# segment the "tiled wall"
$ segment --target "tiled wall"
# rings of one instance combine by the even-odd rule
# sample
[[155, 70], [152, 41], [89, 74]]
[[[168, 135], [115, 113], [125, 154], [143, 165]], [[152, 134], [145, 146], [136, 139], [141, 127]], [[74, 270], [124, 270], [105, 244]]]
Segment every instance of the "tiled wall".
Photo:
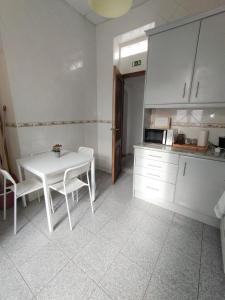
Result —
[[215, 144], [218, 144], [218, 136], [225, 136], [225, 108], [206, 108], [204, 109], [146, 109], [145, 118], [145, 127], [155, 128], [155, 120], [162, 117], [171, 118], [172, 122], [172, 128], [177, 128], [181, 132], [185, 133], [187, 137], [194, 138], [198, 138], [199, 133], [202, 128], [209, 130], [209, 141]]
[[5, 55], [11, 96], [9, 100], [3, 96], [3, 103], [7, 105], [7, 120], [8, 124], [7, 137], [10, 147], [11, 160], [15, 167], [15, 159], [26, 154], [39, 152], [49, 149], [53, 143], [60, 143], [66, 148], [76, 149], [79, 145], [92, 146], [97, 153], [97, 124], [96, 65], [96, 30], [94, 25], [89, 22], [63, 1], [48, 0], [42, 1], [18, 0], [0, 0], [0, 28], [2, 39], [2, 43]]

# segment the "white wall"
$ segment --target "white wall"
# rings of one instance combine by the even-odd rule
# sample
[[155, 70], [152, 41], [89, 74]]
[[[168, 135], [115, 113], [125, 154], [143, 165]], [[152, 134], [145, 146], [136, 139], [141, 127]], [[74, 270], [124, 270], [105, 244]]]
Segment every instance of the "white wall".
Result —
[[[12, 99], [16, 122], [44, 122], [78, 120], [96, 120], [97, 116], [96, 83], [96, 37], [95, 26], [90, 23], [67, 4], [60, 0], [0, 0], [0, 25], [5, 54]], [[75, 148], [81, 145], [88, 145], [94, 147], [97, 151], [97, 126], [95, 122], [88, 124], [32, 127], [12, 128], [8, 130], [10, 137], [9, 143], [12, 148], [14, 141], [14, 135], [18, 136], [20, 153], [14, 153], [13, 161], [19, 155], [46, 150], [54, 143], [61, 143], [67, 148]], [[15, 121], [9, 116], [8, 121]], [[10, 106], [5, 99], [7, 106]]]
[[[97, 35], [97, 80], [98, 78], [97, 89], [98, 118], [104, 120], [112, 120], [112, 78], [113, 56], [113, 41], [115, 37], [129, 31], [152, 22], [155, 22], [157, 26], [170, 21], [203, 11], [214, 8], [225, 3], [224, 0], [199, 1], [195, 0], [151, 0], [133, 9], [127, 14], [120, 18], [103, 23], [97, 26], [96, 37]], [[106, 169], [111, 170], [111, 143], [112, 139], [110, 130], [111, 124], [102, 123], [98, 125], [98, 143], [99, 155], [105, 158], [99, 161], [101, 167]]]
[[145, 79], [144, 75], [139, 77], [133, 77], [125, 79], [125, 83], [124, 112], [124, 124], [123, 129], [124, 127], [123, 136], [124, 137], [123, 144], [123, 154], [129, 154], [133, 153], [133, 145], [141, 143], [142, 139], [142, 124], [143, 110], [144, 88]]
[[[122, 58], [120, 58], [119, 65], [119, 69], [121, 74], [125, 74], [137, 72], [141, 71], [146, 70], [147, 56], [147, 52], [143, 52], [138, 54]], [[137, 60], [141, 60], [141, 65], [137, 66], [133, 66], [132, 63]]]

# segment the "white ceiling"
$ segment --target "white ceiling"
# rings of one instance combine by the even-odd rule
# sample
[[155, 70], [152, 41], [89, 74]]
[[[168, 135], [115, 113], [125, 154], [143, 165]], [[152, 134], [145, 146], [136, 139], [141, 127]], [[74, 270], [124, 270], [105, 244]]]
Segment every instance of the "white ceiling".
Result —
[[[99, 24], [107, 20], [107, 19], [98, 15], [90, 9], [89, 5], [88, 4], [88, 0], [64, 0], [68, 3], [73, 7], [81, 14], [86, 17], [89, 21], [95, 24]], [[150, 0], [133, 0], [133, 4], [132, 7], [135, 7], [140, 5]]]

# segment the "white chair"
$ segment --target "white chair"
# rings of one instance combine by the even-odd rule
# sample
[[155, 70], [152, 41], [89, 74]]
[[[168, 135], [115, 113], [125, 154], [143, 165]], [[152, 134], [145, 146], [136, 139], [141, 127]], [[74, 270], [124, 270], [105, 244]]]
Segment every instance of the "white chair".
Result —
[[[61, 176], [57, 174], [56, 176], [52, 176], [48, 178], [48, 182], [49, 180], [51, 184], [52, 183], [55, 182], [53, 183], [60, 181], [63, 177], [63, 173]], [[34, 157], [42, 154], [48, 153], [52, 150], [47, 150], [45, 151], [37, 152], [29, 154], [30, 157]], [[52, 198], [50, 193], [50, 200], [51, 210], [53, 214], [54, 212], [54, 208]], [[38, 189], [37, 193], [37, 197], [39, 204], [40, 202], [40, 194]], [[25, 205], [26, 203], [26, 198], [25, 200]]]
[[[94, 157], [94, 150], [93, 148], [81, 146], [81, 147], [78, 148], [78, 153], [83, 153], [89, 156], [90, 159], [93, 159]], [[78, 190], [76, 194], [77, 200], [78, 203]], [[80, 176], [82, 180], [82, 173]], [[73, 196], [74, 198], [74, 195]]]
[[7, 187], [7, 189], [13, 190], [14, 194], [14, 234], [16, 234], [17, 230], [17, 200], [18, 198], [26, 195], [39, 190], [43, 188], [42, 182], [37, 179], [33, 178], [25, 180], [21, 182], [17, 183], [15, 181], [9, 173], [5, 170], [0, 169], [0, 173], [3, 175], [4, 179], [4, 201], [3, 199], [4, 205], [4, 213], [3, 217], [5, 221], [6, 217], [6, 187], [7, 180], [11, 182], [12, 184], [11, 186]]
[[[78, 148], [78, 153], [83, 153], [89, 156], [91, 160], [94, 156], [94, 149], [87, 147], [82, 146]], [[62, 181], [63, 177], [64, 174], [55, 174], [57, 175], [53, 175], [48, 178], [48, 183], [51, 184], [56, 183], [60, 181]], [[53, 214], [54, 212], [54, 208], [52, 200], [52, 198], [50, 198], [51, 202], [51, 207]], [[76, 197], [77, 203], [79, 200], [78, 189], [76, 192]], [[84, 173], [79, 175], [81, 180], [82, 180], [82, 176]], [[72, 191], [72, 197], [74, 202], [74, 194]]]
[[87, 147], [82, 147], [84, 146], [80, 147], [79, 146], [78, 153], [82, 153], [86, 154], [92, 159], [94, 156], [94, 149]]
[[[92, 211], [93, 214], [95, 212], [94, 211], [91, 194], [90, 182], [88, 173], [89, 171], [90, 166], [90, 162], [83, 164], [82, 165], [67, 169], [64, 174], [63, 181], [50, 185], [50, 189], [52, 189], [59, 192], [60, 193], [65, 196], [67, 210], [68, 214], [70, 228], [72, 231], [72, 227], [70, 213], [68, 198], [68, 194], [72, 194], [73, 195], [73, 192], [77, 191], [81, 188], [85, 186], [87, 186], [89, 191], [90, 202]], [[86, 173], [87, 179], [87, 183], [79, 179], [78, 176], [84, 173]], [[73, 201], [74, 201], [74, 197], [73, 196]], [[78, 193], [77, 196], [78, 198]]]
[[[50, 151], [41, 151], [43, 152], [38, 152], [29, 154], [30, 157], [32, 157], [45, 153]], [[39, 203], [40, 203], [40, 199], [41, 201], [39, 190], [37, 192], [37, 198]], [[27, 206], [26, 199], [24, 199], [24, 207], [26, 207]], [[52, 208], [53, 210], [53, 207]]]

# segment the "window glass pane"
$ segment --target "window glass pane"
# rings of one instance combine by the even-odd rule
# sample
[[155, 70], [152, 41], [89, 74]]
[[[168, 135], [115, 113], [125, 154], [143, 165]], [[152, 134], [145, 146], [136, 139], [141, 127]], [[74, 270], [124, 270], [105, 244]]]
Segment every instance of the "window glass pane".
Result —
[[121, 58], [127, 57], [133, 55], [140, 53], [146, 52], [148, 48], [148, 41], [146, 40], [139, 42], [129, 45], [122, 47], [121, 48], [121, 52], [120, 54]]

